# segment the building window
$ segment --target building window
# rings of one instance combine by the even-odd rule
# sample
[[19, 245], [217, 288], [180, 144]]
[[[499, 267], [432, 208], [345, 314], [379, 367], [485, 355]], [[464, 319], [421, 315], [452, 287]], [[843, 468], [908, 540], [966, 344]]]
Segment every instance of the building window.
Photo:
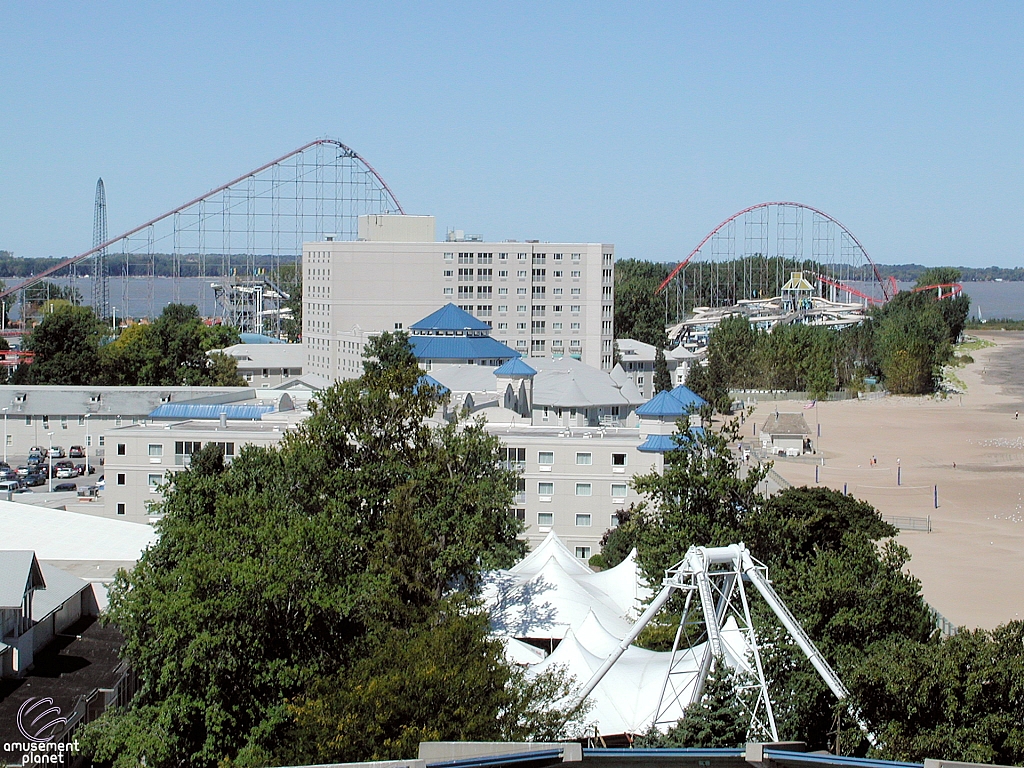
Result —
[[531, 339], [531, 352], [539, 352], [543, 353], [545, 349], [545, 339]]
[[522, 508], [515, 508], [511, 510], [516, 520], [521, 522], [525, 522], [526, 518], [526, 510]]
[[534, 285], [532, 292], [533, 297], [538, 298], [544, 298], [546, 294], [546, 290], [545, 286], [540, 286]]
[[464, 297], [472, 297], [474, 294], [474, 286], [464, 286], [460, 285], [458, 288], [458, 295], [461, 300]]
[[151, 457], [161, 457], [163, 454], [163, 444], [148, 444], [148, 455]]
[[581, 271], [579, 270], [572, 270], [571, 273], [571, 277], [574, 278], [580, 278], [581, 276]]
[[637, 378], [637, 382], [636, 382], [638, 387], [643, 387], [645, 382], [645, 377], [642, 375], [638, 375]]
[[517, 295], [525, 296], [527, 292], [525, 288], [518, 288], [517, 291]]
[[576, 296], [582, 295], [581, 294], [581, 289], [579, 288], [572, 288], [571, 291], [571, 295]]
[[499, 322], [497, 326], [498, 331], [507, 330], [508, 326], [507, 322]]
[[576, 452], [576, 465], [592, 465], [592, 453], [588, 452]]
[[504, 448], [505, 458], [505, 468], [520, 471], [525, 470], [526, 454], [526, 448]]
[[443, 257], [445, 261], [452, 261], [454, 258], [454, 252], [445, 252]]
[[118, 456], [122, 456], [126, 455], [126, 444], [117, 444], [116, 451]]
[[524, 322], [518, 322], [516, 325], [517, 330], [520, 330], [525, 331], [526, 327], [526, 323]]
[[561, 305], [553, 305], [552, 308], [554, 313], [561, 313], [563, 310], [563, 306]]
[[31, 426], [32, 424], [32, 416], [30, 415], [25, 417], [25, 422], [26, 426]]
[[202, 444], [200, 441], [175, 441], [175, 465], [181, 465], [185, 464], [185, 457], [197, 453], [201, 450]]
[[581, 305], [571, 305], [570, 310], [573, 313], [579, 313]]
[[553, 513], [549, 512], [539, 512], [537, 518], [538, 526], [549, 527], [553, 525]]
[[517, 273], [517, 277], [525, 279], [527, 276], [527, 271], [525, 270], [518, 270]]
[[563, 295], [563, 289], [558, 287], [554, 287], [552, 292], [554, 296], [559, 296]]
[[105, 444], [105, 436], [103, 435], [99, 435], [98, 440], [98, 446], [102, 448]]
[[578, 322], [571, 322], [570, 327], [571, 330], [580, 330], [580, 323]]
[[13, 444], [13, 435], [9, 434], [6, 437], [6, 445], [8, 446], [12, 446]]
[[61, 428], [65, 430], [68, 428], [68, 423], [67, 416], [61, 416]]
[[627, 466], [627, 453], [612, 453], [611, 455], [612, 467], [623, 467]]
[[148, 485], [151, 490], [155, 490], [160, 483], [162, 479], [162, 475], [155, 473], [149, 473], [148, 476]]
[[532, 333], [545, 333], [545, 321], [541, 320], [539, 321], [535, 320], [531, 322]]
[[49, 417], [45, 415], [43, 416], [42, 417], [42, 426], [45, 430], [49, 428]]
[[477, 281], [488, 282], [492, 281], [493, 270], [488, 268], [489, 269], [477, 269]]
[[508, 270], [499, 270], [498, 273], [499, 278], [507, 278], [508, 276]]
[[445, 271], [444, 269], [444, 276], [445, 278], [449, 278], [454, 276], [454, 271], [450, 269], [446, 269]]
[[[445, 287], [443, 290], [443, 295], [448, 296], [454, 295], [453, 294], [453, 288], [451, 287]], [[251, 376], [247, 376], [247, 380], [251, 380]]]
[[575, 523], [577, 527], [590, 527], [592, 523], [591, 522], [591, 515], [588, 513], [577, 513], [575, 516]]
[[549, 497], [553, 495], [553, 482], [538, 482], [538, 495], [544, 497]]
[[553, 465], [554, 462], [553, 457], [553, 451], [539, 451], [538, 454], [538, 464], [543, 465]]
[[126, 504], [120, 501], [117, 505], [117, 515], [126, 515]]
[[116, 483], [118, 486], [122, 486], [126, 485], [126, 473], [118, 473], [116, 477]]
[[527, 305], [517, 305], [517, 312], [521, 313], [525, 313], [527, 310]]
[[588, 496], [588, 497], [592, 495], [592, 485], [589, 483], [576, 483], [575, 490], [576, 488], [576, 496]]
[[553, 277], [556, 278], [562, 278], [563, 274], [562, 270], [554, 270], [553, 273]]
[[624, 483], [613, 483], [611, 486], [611, 493], [612, 497], [617, 498], [624, 498], [627, 493], [627, 485]]
[[78, 418], [78, 426], [82, 427], [85, 426], [85, 419], [84, 415], [80, 415]]
[[526, 260], [527, 258], [527, 254], [525, 253], [518, 253], [517, 256], [517, 260]]
[[579, 559], [584, 560], [588, 560], [591, 556], [591, 547], [587, 546], [576, 546], [575, 549], [575, 556]]

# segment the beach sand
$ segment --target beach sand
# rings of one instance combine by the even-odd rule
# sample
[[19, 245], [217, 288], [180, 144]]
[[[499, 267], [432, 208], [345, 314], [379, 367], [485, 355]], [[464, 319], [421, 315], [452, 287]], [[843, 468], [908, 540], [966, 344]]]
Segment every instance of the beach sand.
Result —
[[[850, 493], [873, 504], [885, 516], [931, 517], [932, 532], [902, 531], [897, 540], [911, 552], [910, 571], [921, 581], [925, 600], [954, 624], [970, 627], [992, 628], [1011, 620], [1024, 618], [1024, 333], [990, 332], [976, 334], [997, 344], [971, 353], [976, 362], [956, 371], [968, 392], [944, 398], [892, 396], [870, 401], [821, 402], [814, 408], [803, 410], [806, 401], [760, 402], [752, 419], [745, 420], [744, 440], [752, 439], [753, 423], [760, 427], [773, 411], [803, 413], [813, 434], [821, 427], [816, 458], [776, 459], [775, 470], [794, 485], [815, 485], [815, 463], [820, 484], [842, 491], [845, 483]], [[938, 487], [938, 508], [934, 507], [934, 486]]]

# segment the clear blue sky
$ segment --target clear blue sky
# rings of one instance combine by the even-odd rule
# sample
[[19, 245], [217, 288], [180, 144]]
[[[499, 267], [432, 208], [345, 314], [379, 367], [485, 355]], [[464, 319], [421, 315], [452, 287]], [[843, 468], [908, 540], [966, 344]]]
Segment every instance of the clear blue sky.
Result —
[[749, 204], [774, 199], [796, 200], [823, 209], [847, 225], [880, 263], [1024, 265], [1024, 5], [1017, 3], [499, 3], [34, 3], [0, 0], [0, 247], [24, 256], [71, 255], [90, 247], [95, 179], [105, 178], [112, 236], [321, 135], [337, 138], [359, 151], [381, 172], [408, 212], [436, 214], [439, 230], [454, 226], [489, 238], [614, 242], [620, 257], [679, 260], [720, 220]]

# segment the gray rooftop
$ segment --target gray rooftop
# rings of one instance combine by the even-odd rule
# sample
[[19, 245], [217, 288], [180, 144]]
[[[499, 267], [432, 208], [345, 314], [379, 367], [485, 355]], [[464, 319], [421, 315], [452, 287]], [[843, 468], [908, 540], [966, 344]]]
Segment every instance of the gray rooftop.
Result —
[[240, 369], [284, 368], [293, 369], [302, 369], [304, 362], [304, 350], [302, 344], [238, 344], [219, 350], [236, 360]]
[[776, 413], [770, 414], [761, 429], [765, 434], [774, 436], [793, 435], [805, 436], [810, 435], [811, 431], [802, 413]]
[[26, 591], [31, 588], [45, 589], [46, 585], [42, 571], [33, 551], [29, 550], [0, 550], [0, 608], [17, 609], [22, 606]]
[[108, 387], [28, 386], [1, 385], [0, 390], [0, 408], [7, 408], [8, 416], [75, 416], [89, 414], [129, 417], [145, 417], [161, 404], [222, 395], [233, 395], [243, 398], [251, 397], [253, 390], [247, 387]]

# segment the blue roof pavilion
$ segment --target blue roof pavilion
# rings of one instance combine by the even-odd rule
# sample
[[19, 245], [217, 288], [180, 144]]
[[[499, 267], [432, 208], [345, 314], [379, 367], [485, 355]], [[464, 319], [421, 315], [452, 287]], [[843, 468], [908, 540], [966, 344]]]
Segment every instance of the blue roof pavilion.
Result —
[[531, 377], [537, 374], [536, 370], [521, 358], [517, 357], [509, 360], [493, 371], [498, 376], [523, 377]]
[[519, 357], [519, 353], [490, 336], [491, 327], [454, 304], [450, 303], [410, 326], [409, 341], [416, 359], [428, 366], [434, 363], [462, 363], [497, 366]]

